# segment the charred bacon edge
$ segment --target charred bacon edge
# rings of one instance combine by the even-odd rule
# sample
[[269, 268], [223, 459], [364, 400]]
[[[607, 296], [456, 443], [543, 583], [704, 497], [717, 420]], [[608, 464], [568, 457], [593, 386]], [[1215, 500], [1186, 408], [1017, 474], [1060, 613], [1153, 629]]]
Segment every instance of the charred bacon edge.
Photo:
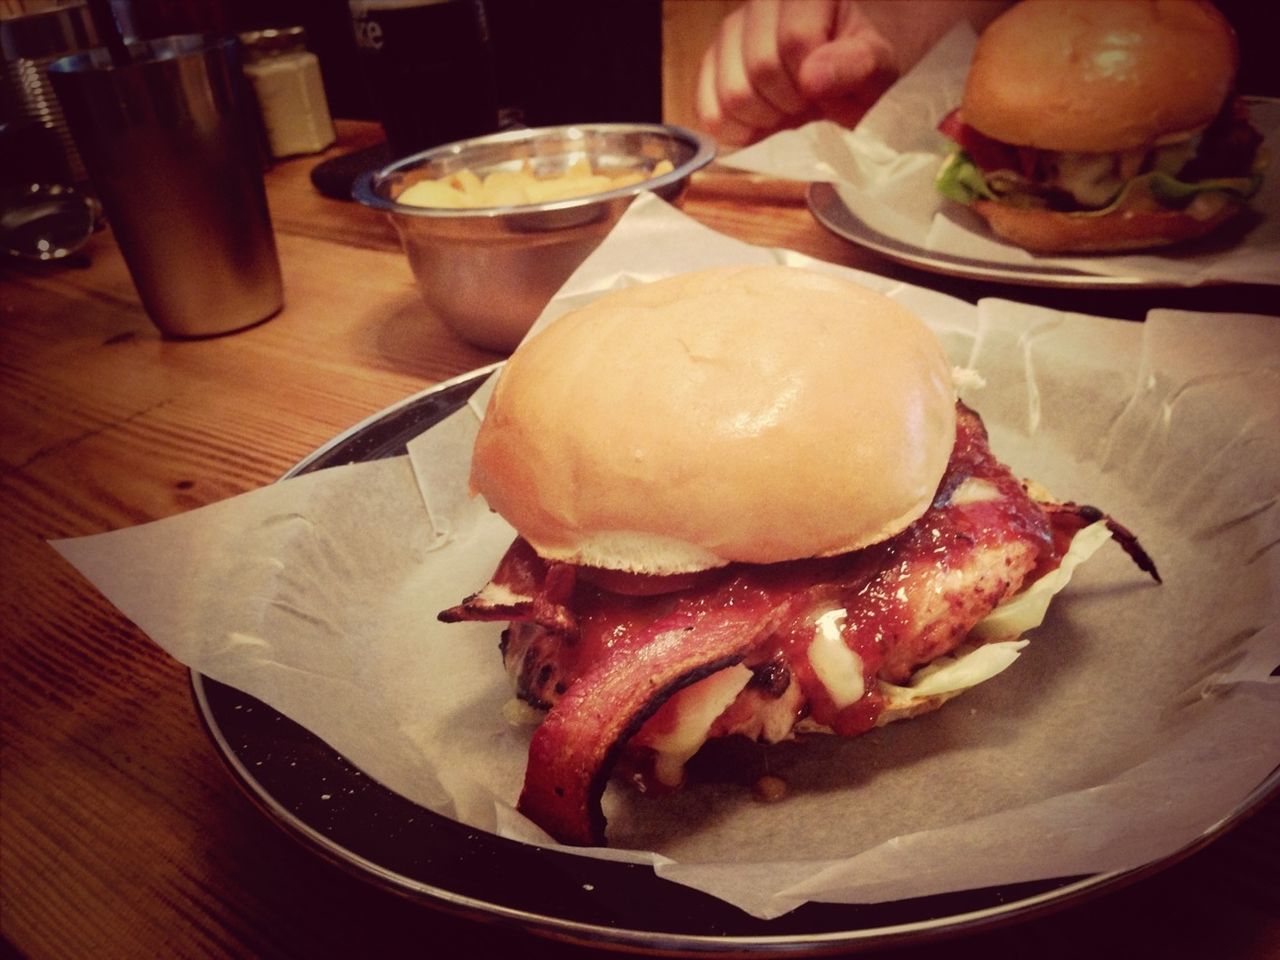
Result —
[[680, 614], [662, 618], [647, 627], [646, 636], [633, 645], [618, 650], [575, 681], [532, 734], [524, 786], [517, 808], [562, 843], [585, 845], [603, 845], [605, 821], [600, 802], [621, 750], [640, 725], [678, 690], [716, 671], [744, 660], [757, 645], [775, 629], [777, 613], [763, 602], [721, 608], [714, 614], [698, 615]]
[[448, 623], [471, 621], [530, 621], [572, 639], [577, 635], [577, 620], [567, 605], [574, 591], [577, 579], [577, 568], [572, 564], [548, 563], [540, 558], [529, 543], [518, 536], [507, 549], [489, 583], [464, 599], [461, 603], [438, 613], [437, 620]]
[[[663, 686], [654, 690], [628, 717], [608, 742], [599, 741], [598, 760], [573, 772], [578, 774], [569, 786], [557, 785], [552, 787], [551, 796], [538, 784], [531, 764], [527, 771], [526, 782], [517, 806], [521, 812], [548, 831], [558, 842], [583, 846], [605, 845], [607, 820], [603, 814], [602, 799], [620, 757], [627, 744], [649, 718], [679, 691], [719, 671], [742, 663], [749, 651], [746, 646], [741, 651], [705, 662], [687, 670]], [[550, 712], [543, 726], [552, 718]]]
[[1108, 514], [1094, 506], [1069, 502], [1037, 500], [1049, 515], [1056, 528], [1062, 517], [1074, 517], [1076, 522], [1069, 531], [1072, 536], [1085, 526], [1101, 521], [1105, 523], [1113, 538], [1141, 571], [1148, 574], [1157, 583], [1164, 583], [1155, 563], [1132, 531]]
[[[539, 695], [539, 691], [545, 690], [553, 675], [554, 668], [545, 662], [539, 666], [526, 649], [525, 655], [521, 657], [515, 689], [516, 696], [538, 710], [547, 711], [553, 707], [555, 702]], [[505, 665], [508, 661], [509, 649], [512, 640], [512, 631], [516, 623], [512, 623], [501, 635], [499, 648]], [[575, 638], [573, 634], [550, 630], [546, 626], [531, 620], [527, 622], [539, 627], [549, 636], [557, 638], [561, 643], [572, 644]], [[563, 681], [557, 678], [556, 691], [558, 696], [563, 695], [566, 687]]]

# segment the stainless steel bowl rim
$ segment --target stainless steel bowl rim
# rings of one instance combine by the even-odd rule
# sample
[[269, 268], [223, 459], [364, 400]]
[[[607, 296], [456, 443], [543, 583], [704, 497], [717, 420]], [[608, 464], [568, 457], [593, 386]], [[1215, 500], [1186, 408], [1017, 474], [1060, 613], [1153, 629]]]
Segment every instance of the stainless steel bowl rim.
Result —
[[[678, 183], [711, 162], [718, 151], [715, 141], [703, 134], [676, 125], [621, 123], [589, 123], [532, 128], [518, 128], [433, 147], [360, 175], [353, 184], [352, 195], [358, 202], [375, 209], [412, 217], [434, 219], [480, 219], [572, 209], [636, 195], [645, 191], [656, 191]], [[542, 203], [470, 208], [428, 207], [404, 204], [379, 196], [374, 185], [393, 175], [437, 158], [459, 155], [476, 146], [519, 142], [593, 133], [651, 133], [687, 142], [696, 148], [693, 156], [667, 173], [613, 190]]]

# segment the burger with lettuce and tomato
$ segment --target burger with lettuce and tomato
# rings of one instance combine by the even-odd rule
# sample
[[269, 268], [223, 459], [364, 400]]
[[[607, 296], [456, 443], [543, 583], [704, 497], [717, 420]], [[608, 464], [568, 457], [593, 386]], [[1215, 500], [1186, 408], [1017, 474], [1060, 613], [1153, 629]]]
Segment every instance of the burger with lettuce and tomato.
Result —
[[1239, 53], [1234, 30], [1213, 4], [1197, 0], [1023, 0], [991, 23], [978, 40], [960, 106], [945, 117], [938, 129], [956, 145], [937, 175], [936, 186], [945, 197], [971, 207], [999, 237], [1035, 252], [1102, 252], [1159, 247], [1203, 236], [1240, 214], [1260, 185], [1267, 158], [1261, 138], [1234, 86]]

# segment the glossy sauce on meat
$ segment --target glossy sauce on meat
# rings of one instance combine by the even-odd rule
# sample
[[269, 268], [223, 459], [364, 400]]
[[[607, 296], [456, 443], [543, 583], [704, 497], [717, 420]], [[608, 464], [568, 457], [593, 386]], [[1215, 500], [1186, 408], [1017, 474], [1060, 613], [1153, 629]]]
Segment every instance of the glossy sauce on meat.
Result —
[[560, 842], [579, 845], [604, 844], [606, 826], [600, 800], [611, 774], [624, 772], [638, 785], [678, 786], [685, 763], [709, 737], [737, 735], [774, 743], [803, 728], [855, 735], [883, 722], [935, 708], [948, 697], [932, 695], [884, 704], [882, 682], [900, 690], [918, 668], [956, 650], [974, 626], [1004, 600], [1058, 566], [1077, 532], [1099, 520], [1138, 566], [1160, 582], [1155, 565], [1130, 531], [1094, 507], [1035, 497], [991, 454], [980, 418], [959, 404], [956, 443], [934, 499], [925, 514], [898, 535], [868, 549], [835, 557], [762, 565], [735, 564], [698, 574], [644, 576], [545, 562], [523, 539], [515, 539], [488, 585], [438, 617], [443, 621], [504, 620], [502, 654], [518, 696], [547, 712], [532, 736], [518, 809]]
[[[708, 736], [739, 734], [768, 741], [788, 737], [798, 721], [849, 736], [874, 727], [884, 707], [877, 680], [901, 684], [920, 666], [956, 648], [979, 620], [1028, 581], [1055, 567], [1061, 556], [1046, 512], [990, 451], [980, 418], [961, 404], [953, 453], [929, 510], [903, 532], [873, 547], [839, 556], [763, 565], [738, 564], [679, 578], [639, 577], [542, 561], [522, 539], [514, 542], [488, 586], [441, 619], [510, 619], [503, 637], [503, 656], [520, 697], [549, 711], [533, 738], [520, 809], [567, 843], [594, 843], [604, 836], [598, 799], [609, 773], [625, 754], [627, 770], [645, 772], [644, 753], [658, 751], [693, 718], [701, 731], [677, 738], [696, 747]], [[706, 692], [731, 698], [715, 718], [707, 717]]]

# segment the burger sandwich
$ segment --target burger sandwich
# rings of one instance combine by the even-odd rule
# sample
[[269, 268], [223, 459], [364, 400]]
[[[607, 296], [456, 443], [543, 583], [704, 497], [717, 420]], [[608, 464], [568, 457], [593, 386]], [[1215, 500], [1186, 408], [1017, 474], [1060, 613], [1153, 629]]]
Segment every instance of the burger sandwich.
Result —
[[1240, 214], [1260, 185], [1266, 161], [1261, 135], [1249, 122], [1247, 107], [1234, 90], [1238, 56], [1235, 33], [1217, 9], [1202, 0], [1022, 0], [990, 24], [977, 42], [960, 105], [943, 119], [938, 129], [955, 144], [936, 177], [936, 187], [947, 198], [970, 207], [1001, 238], [1035, 252], [1100, 252], [1159, 247], [1203, 236]]
[[685, 762], [710, 739], [736, 735], [771, 744], [813, 731], [851, 736], [931, 709], [1010, 664], [1072, 565], [1112, 534], [1153, 577], [1156, 571], [1128, 532], [1095, 509], [1039, 497], [993, 456], [979, 415], [958, 401], [952, 371], [933, 332], [898, 302], [842, 278], [789, 266], [718, 268], [622, 289], [562, 317], [523, 343], [500, 372], [474, 445], [470, 484], [518, 533], [488, 584], [439, 618], [506, 621], [500, 648], [518, 698], [545, 713], [532, 736], [519, 809], [561, 843], [599, 846], [606, 837], [600, 797], [613, 774], [652, 790], [680, 786]]

